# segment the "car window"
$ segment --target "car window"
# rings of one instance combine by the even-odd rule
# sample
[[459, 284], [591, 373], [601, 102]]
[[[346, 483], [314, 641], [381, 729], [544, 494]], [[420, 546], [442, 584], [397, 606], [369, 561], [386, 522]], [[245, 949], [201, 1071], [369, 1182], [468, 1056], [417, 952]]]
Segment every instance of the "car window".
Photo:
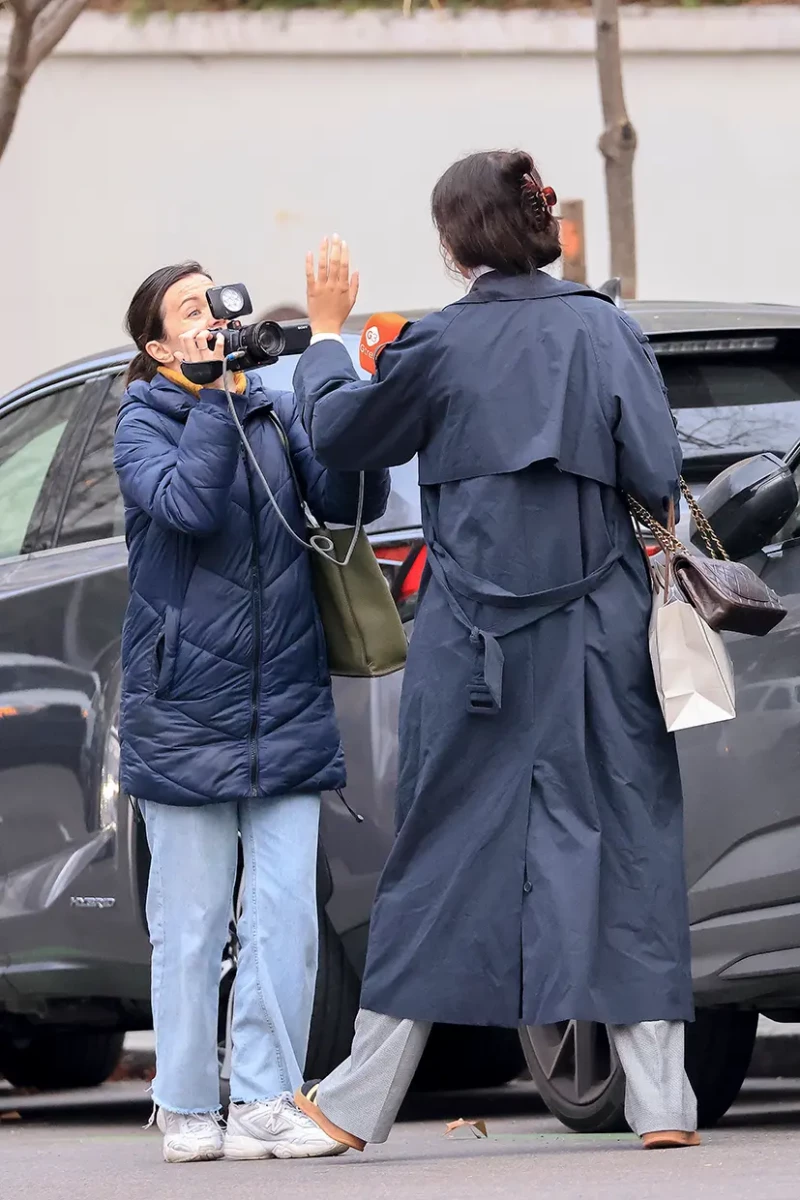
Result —
[[708, 479], [728, 463], [751, 454], [769, 451], [784, 455], [800, 437], [800, 346], [784, 338], [774, 349], [765, 351], [697, 352], [685, 355], [659, 352], [658, 342], [654, 344], [667, 388], [684, 454], [685, 474], [691, 479]]
[[46, 395], [0, 416], [0, 559], [22, 554], [27, 550], [29, 537], [38, 526], [38, 515], [47, 477], [78, 401], [82, 388], [78, 386]]
[[[410, 463], [391, 469], [392, 490], [386, 511], [382, 517], [367, 528], [374, 534], [406, 529], [417, 529], [421, 523], [421, 510], [417, 462], [415, 458]], [[296, 356], [284, 356], [273, 365], [258, 371], [266, 386], [276, 390], [291, 391], [293, 387], [293, 375], [298, 360]], [[345, 333], [343, 339], [358, 374], [364, 380], [369, 376], [361, 368], [358, 361], [359, 336]]]
[[117, 413], [124, 388], [124, 372], [113, 380], [104, 398], [92, 427], [72, 484], [57, 539], [57, 545], [63, 546], [110, 538], [124, 534], [124, 507], [113, 463], [113, 441]]
[[741, 714], [755, 712], [763, 700], [767, 689], [764, 685], [747, 685], [737, 690], [736, 699], [737, 712]]
[[774, 687], [770, 692], [764, 705], [764, 711], [787, 711], [791, 706], [791, 696], [788, 688], [784, 687]]

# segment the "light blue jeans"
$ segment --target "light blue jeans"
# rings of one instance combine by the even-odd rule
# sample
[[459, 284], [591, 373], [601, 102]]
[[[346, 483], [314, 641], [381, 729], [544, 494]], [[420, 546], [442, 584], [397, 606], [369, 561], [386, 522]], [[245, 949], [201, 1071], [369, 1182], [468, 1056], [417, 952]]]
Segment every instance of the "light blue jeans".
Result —
[[233, 1013], [231, 1095], [233, 1102], [268, 1100], [301, 1084], [314, 996], [318, 953], [316, 875], [320, 796], [295, 795], [277, 799], [214, 803], [198, 807], [181, 807], [141, 801], [151, 855], [146, 912], [152, 948], [152, 1001], [157, 1067], [152, 1093], [156, 1105], [181, 1114], [219, 1110], [218, 1016], [221, 962], [232, 916], [240, 831], [244, 857], [243, 907], [238, 924], [239, 953]]

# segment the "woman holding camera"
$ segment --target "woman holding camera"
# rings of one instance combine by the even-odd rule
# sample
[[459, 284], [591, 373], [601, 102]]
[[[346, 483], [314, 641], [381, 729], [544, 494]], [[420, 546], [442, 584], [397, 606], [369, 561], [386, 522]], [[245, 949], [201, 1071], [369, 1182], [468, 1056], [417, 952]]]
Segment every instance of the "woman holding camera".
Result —
[[374, 380], [360, 382], [343, 347], [334, 340], [353, 304], [347, 253], [338, 241], [307, 269], [311, 328], [329, 336], [301, 356], [294, 386], [313, 449], [329, 467], [361, 469], [401, 464], [418, 454], [427, 563], [405, 677], [401, 708], [397, 838], [378, 889], [352, 1057], [325, 1081], [305, 1084], [295, 1099], [333, 1141], [357, 1148], [386, 1139], [434, 1022], [514, 1027], [580, 1020], [607, 1023], [627, 1077], [627, 1119], [648, 1148], [697, 1145], [696, 1102], [683, 1065], [684, 1023], [693, 1013], [682, 839], [682, 794], [674, 740], [665, 730], [648, 655], [649, 578], [624, 497], [629, 492], [662, 521], [678, 492], [680, 449], [656, 359], [637, 325], [607, 298], [541, 271], [561, 255], [554, 196], [525, 152], [491, 152], [456, 162], [437, 183], [431, 206], [445, 256], [472, 286], [462, 300], [413, 324], [381, 352]]
[[[220, 377], [196, 387], [181, 373], [183, 363], [223, 364], [223, 343], [205, 297], [212, 281], [196, 262], [158, 269], [138, 288], [127, 313], [127, 328], [137, 347], [115, 433], [115, 462], [125, 506], [131, 589], [122, 642], [121, 784], [143, 811], [151, 854], [147, 915], [152, 948], [152, 1004], [158, 1061], [153, 1094], [168, 1163], [230, 1158], [303, 1157], [332, 1153], [330, 1142], [290, 1099], [302, 1077], [313, 1001], [317, 960], [316, 862], [321, 791], [344, 786], [345, 771], [308, 556], [283, 527], [245, 455]], [[255, 373], [234, 377], [237, 415], [288, 524], [303, 538], [306, 526], [287, 454], [309, 507], [320, 520], [352, 525], [357, 511], [359, 475], [321, 466], [311, 449], [290, 394], [269, 391]], [[233, 1023], [232, 1100], [226, 1132], [221, 1127], [217, 1043], [220, 966], [230, 927], [240, 837], [245, 868]], [[379, 468], [366, 475], [364, 517], [368, 522], [382, 514], [389, 494], [388, 472]]]

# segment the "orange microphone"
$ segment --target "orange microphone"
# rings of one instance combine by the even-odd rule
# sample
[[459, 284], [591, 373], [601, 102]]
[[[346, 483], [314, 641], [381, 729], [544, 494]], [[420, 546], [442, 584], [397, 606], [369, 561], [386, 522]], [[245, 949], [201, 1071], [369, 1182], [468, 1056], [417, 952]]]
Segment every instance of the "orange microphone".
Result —
[[367, 321], [362, 334], [359, 347], [359, 356], [361, 368], [370, 374], [375, 374], [377, 367], [377, 358], [386, 345], [395, 340], [403, 331], [410, 322], [398, 313], [374, 313]]

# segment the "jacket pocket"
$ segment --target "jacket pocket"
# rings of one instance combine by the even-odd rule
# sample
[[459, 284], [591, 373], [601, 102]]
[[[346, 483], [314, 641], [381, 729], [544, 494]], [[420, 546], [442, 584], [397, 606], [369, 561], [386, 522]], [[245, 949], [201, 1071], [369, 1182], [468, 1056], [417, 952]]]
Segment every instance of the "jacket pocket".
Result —
[[169, 696], [173, 683], [179, 636], [180, 612], [174, 607], [168, 606], [163, 624], [157, 636], [153, 652], [153, 675], [155, 696], [162, 698]]

